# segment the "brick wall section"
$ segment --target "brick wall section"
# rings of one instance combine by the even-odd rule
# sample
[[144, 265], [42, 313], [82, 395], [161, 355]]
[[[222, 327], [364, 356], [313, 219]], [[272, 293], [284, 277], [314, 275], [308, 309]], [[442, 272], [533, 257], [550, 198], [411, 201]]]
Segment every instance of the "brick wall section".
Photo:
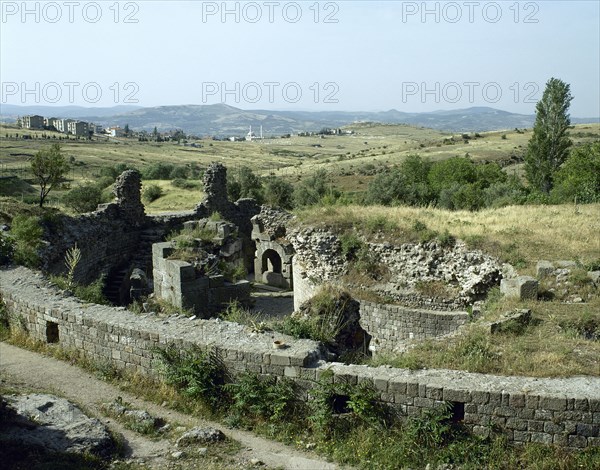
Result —
[[372, 336], [370, 348], [373, 352], [392, 352], [399, 341], [413, 339], [422, 339], [436, 337], [454, 332], [462, 325], [468, 321], [468, 314], [464, 312], [448, 312], [432, 311], [406, 307], [398, 305], [380, 304], [364, 301], [360, 301], [360, 325]]
[[[65, 347], [81, 350], [91, 358], [110, 362], [118, 368], [153, 375], [157, 373], [155, 348], [170, 345], [183, 349], [195, 346], [217, 348], [226, 366], [233, 372], [249, 371], [291, 378], [303, 389], [306, 397], [311, 386], [329, 369], [333, 374], [331, 380], [354, 383], [369, 381], [378, 390], [383, 401], [398, 408], [408, 416], [417, 415], [424, 409], [434, 408], [451, 401], [457, 413], [464, 414], [463, 422], [476, 434], [487, 435], [492, 425], [503, 431], [509, 440], [518, 443], [530, 442], [551, 443], [574, 448], [600, 446], [600, 377], [547, 378], [504, 377], [447, 370], [412, 371], [387, 367], [376, 368], [322, 362], [319, 344], [308, 340], [297, 340], [277, 334], [257, 334], [240, 325], [212, 320], [167, 319], [146, 318], [132, 314], [124, 309], [85, 304], [71, 297], [64, 298], [37, 273], [20, 267], [0, 269], [0, 291], [13, 326], [24, 328], [35, 338], [46, 341], [48, 323], [58, 326], [59, 343]], [[290, 346], [286, 349], [272, 349], [273, 339], [282, 340]]]

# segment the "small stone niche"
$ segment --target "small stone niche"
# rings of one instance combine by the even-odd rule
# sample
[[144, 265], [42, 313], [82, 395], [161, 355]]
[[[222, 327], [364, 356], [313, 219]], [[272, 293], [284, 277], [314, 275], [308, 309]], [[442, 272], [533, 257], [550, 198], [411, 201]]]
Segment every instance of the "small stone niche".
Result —
[[58, 343], [59, 341], [59, 327], [57, 323], [49, 321], [47, 321], [46, 324], [46, 339], [47, 343]]

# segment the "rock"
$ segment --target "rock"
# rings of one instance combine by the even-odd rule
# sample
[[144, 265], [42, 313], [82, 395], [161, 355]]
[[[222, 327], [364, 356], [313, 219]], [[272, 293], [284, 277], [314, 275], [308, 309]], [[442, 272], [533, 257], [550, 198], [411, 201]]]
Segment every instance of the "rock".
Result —
[[264, 462], [256, 458], [252, 458], [251, 460], [250, 458], [250, 464], [252, 464], [254, 466], [260, 466], [264, 465]]
[[184, 456], [184, 452], [182, 451], [176, 451], [171, 454], [171, 457], [175, 459], [179, 459], [183, 457]]
[[531, 317], [531, 309], [517, 309], [516, 311], [503, 314], [497, 321], [490, 324], [490, 333], [492, 334], [499, 333], [508, 329], [520, 331], [530, 323]]
[[91, 453], [106, 458], [110, 457], [114, 450], [115, 446], [106, 426], [98, 420], [86, 416], [77, 406], [65, 399], [45, 394], [31, 394], [29, 395], [9, 395], [5, 397], [8, 411], [15, 414], [13, 419], [5, 419], [0, 426], [4, 442], [12, 442], [24, 448], [39, 448], [44, 451], [74, 453]]
[[543, 278], [552, 275], [555, 269], [553, 264], [549, 261], [544, 260], [540, 260], [539, 262], [538, 260], [536, 272], [537, 278]]
[[600, 271], [590, 271], [586, 273], [589, 279], [590, 278], [595, 285], [598, 286], [600, 283]]
[[575, 261], [565, 260], [559, 260], [554, 263], [557, 268], [570, 269], [575, 268], [577, 267], [577, 263]]
[[198, 454], [203, 456], [207, 454], [208, 450], [206, 447], [203, 447], [198, 449]]
[[218, 429], [214, 428], [204, 428], [196, 427], [185, 433], [177, 440], [176, 445], [178, 447], [187, 446], [198, 443], [208, 443], [220, 441], [225, 439], [225, 435]]
[[528, 276], [520, 276], [516, 278], [501, 279], [500, 287], [501, 293], [508, 297], [516, 298], [520, 300], [536, 300], [538, 295], [538, 289], [539, 283], [535, 278]]

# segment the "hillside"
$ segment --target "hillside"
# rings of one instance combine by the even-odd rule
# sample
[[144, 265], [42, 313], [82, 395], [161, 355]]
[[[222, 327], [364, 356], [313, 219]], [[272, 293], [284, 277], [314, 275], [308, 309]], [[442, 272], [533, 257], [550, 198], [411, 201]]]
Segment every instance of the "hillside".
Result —
[[[39, 114], [46, 116], [69, 117], [106, 125], [129, 125], [132, 129], [151, 131], [156, 127], [160, 131], [180, 129], [189, 134], [227, 136], [233, 135], [244, 136], [251, 125], [256, 133], [261, 125], [265, 135], [272, 136], [308, 131], [318, 131], [324, 127], [335, 128], [349, 125], [358, 122], [372, 122], [394, 124], [404, 124], [452, 132], [476, 132], [531, 127], [535, 119], [534, 115], [517, 114], [488, 107], [475, 107], [464, 109], [418, 113], [403, 112], [394, 109], [378, 112], [321, 111], [317, 112], [305, 111], [244, 110], [224, 104], [213, 105], [183, 105], [140, 108], [129, 106], [121, 106], [113, 108], [100, 108], [23, 106], [3, 105], [1, 113], [3, 122], [14, 122], [18, 115]], [[598, 118], [572, 118], [572, 123], [598, 122]]]

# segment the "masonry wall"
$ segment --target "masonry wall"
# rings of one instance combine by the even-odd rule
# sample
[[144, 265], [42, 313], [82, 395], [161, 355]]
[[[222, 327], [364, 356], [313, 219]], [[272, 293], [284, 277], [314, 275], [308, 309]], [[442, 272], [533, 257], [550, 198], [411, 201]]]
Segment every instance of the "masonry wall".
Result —
[[468, 316], [466, 312], [449, 312], [431, 311], [389, 304], [381, 304], [365, 301], [360, 301], [360, 324], [371, 336], [370, 348], [374, 353], [389, 352], [394, 352], [395, 348], [399, 342], [414, 339], [423, 339], [442, 336], [453, 332], [468, 321]]
[[[407, 416], [417, 415], [423, 410], [440, 406], [445, 402], [451, 402], [456, 417], [476, 434], [487, 435], [493, 425], [503, 431], [509, 440], [517, 443], [536, 442], [581, 448], [600, 445], [600, 377], [582, 377], [550, 379], [519, 377], [504, 377], [447, 370], [430, 370], [414, 371], [384, 367], [351, 366], [323, 361], [318, 343], [307, 340], [299, 340], [273, 333], [258, 334], [241, 325], [214, 320], [160, 319], [135, 315], [121, 308], [84, 304], [71, 297], [66, 298], [48, 284], [40, 274], [20, 267], [0, 269], [0, 293], [6, 306], [12, 328], [23, 328], [32, 336], [43, 341], [56, 342], [67, 348], [77, 349], [93, 359], [109, 362], [118, 368], [151, 375], [157, 375], [156, 349], [172, 345], [178, 349], [214, 348], [231, 372], [250, 371], [293, 379], [304, 392], [305, 398], [315, 382], [331, 371], [330, 380], [357, 383], [367, 381], [373, 384], [383, 401], [397, 408]], [[286, 342], [287, 349], [272, 349], [275, 339]]]

